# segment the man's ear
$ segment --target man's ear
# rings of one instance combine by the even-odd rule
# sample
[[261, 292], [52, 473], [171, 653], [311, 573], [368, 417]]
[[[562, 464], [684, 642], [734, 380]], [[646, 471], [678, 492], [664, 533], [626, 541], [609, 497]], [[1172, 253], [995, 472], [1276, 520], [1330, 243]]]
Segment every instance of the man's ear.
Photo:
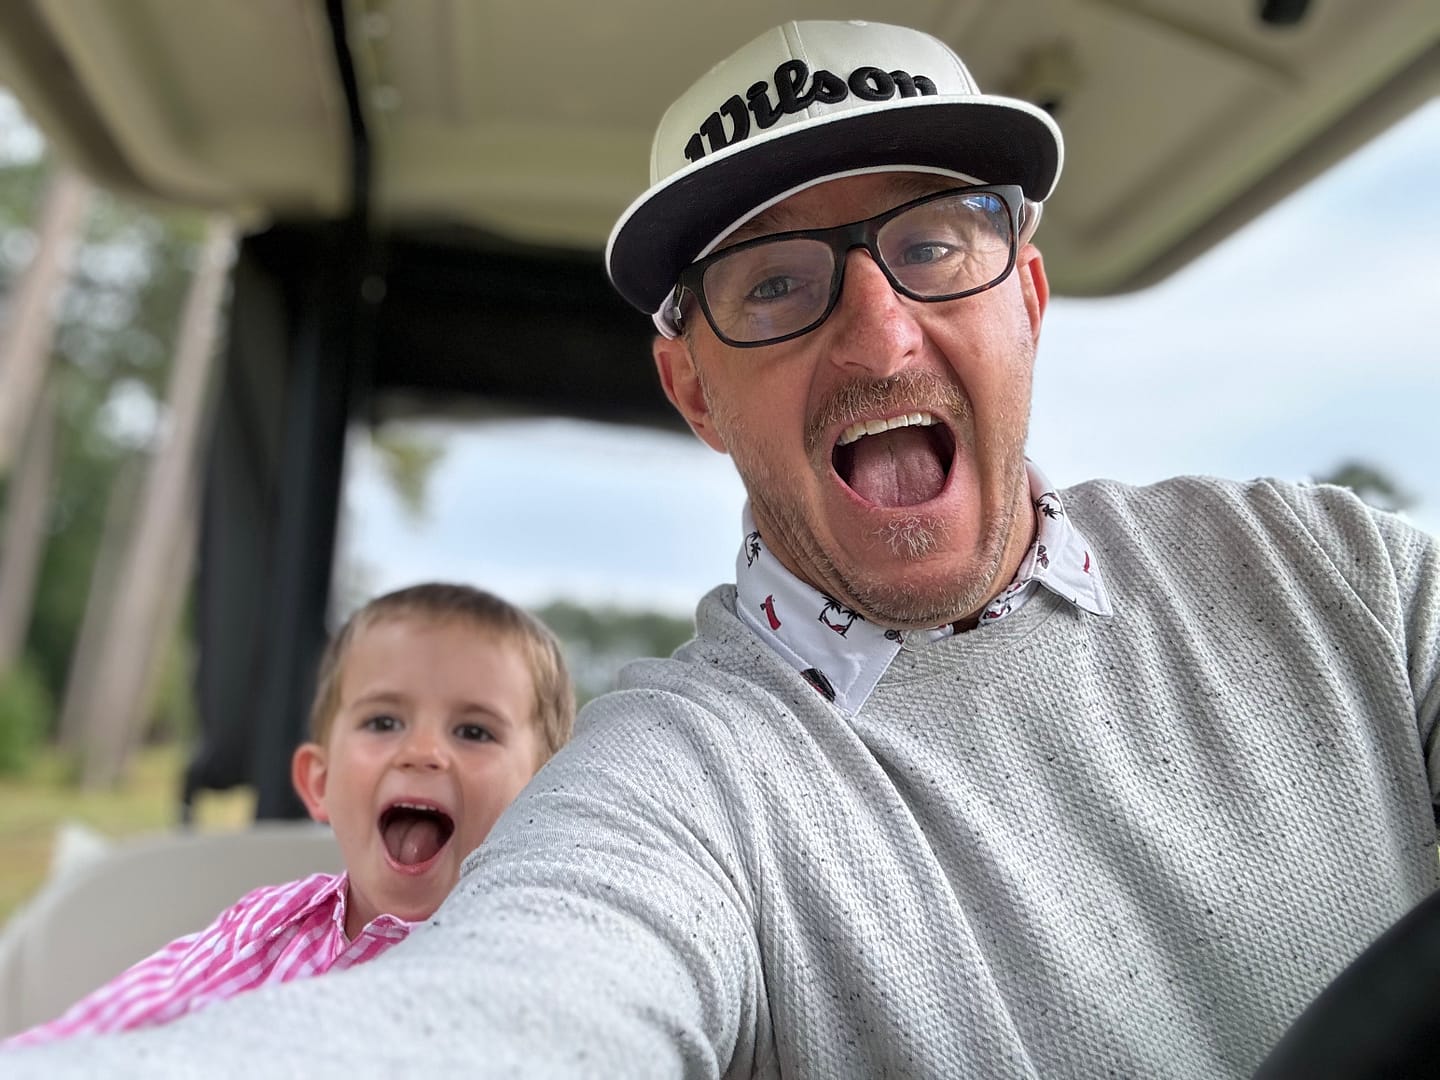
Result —
[[315, 742], [306, 742], [297, 748], [292, 756], [292, 784], [313, 820], [324, 823], [329, 820], [324, 801], [327, 777], [327, 763], [325, 749]]
[[662, 387], [667, 397], [698, 437], [715, 451], [727, 453], [725, 443], [715, 427], [690, 347], [683, 338], [671, 339], [657, 335], [652, 344], [652, 351]]
[[1026, 244], [1017, 255], [1017, 269], [1031, 329], [1032, 340], [1038, 343], [1045, 310], [1048, 305], [1049, 287], [1041, 253], [1033, 244]]

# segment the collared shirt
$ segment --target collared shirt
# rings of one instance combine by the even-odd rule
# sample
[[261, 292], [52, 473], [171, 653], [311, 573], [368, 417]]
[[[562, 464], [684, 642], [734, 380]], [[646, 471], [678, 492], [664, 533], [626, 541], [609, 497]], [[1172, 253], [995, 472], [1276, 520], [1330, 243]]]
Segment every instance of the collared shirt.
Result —
[[[902, 631], [876, 626], [862, 615], [798, 579], [768, 552], [746, 504], [742, 516], [745, 537], [736, 563], [737, 609], [742, 619], [819, 692], [846, 713], [858, 712], [901, 649], [919, 647], [958, 632], [953, 624], [929, 630]], [[1112, 609], [1092, 548], [1066, 514], [1058, 494], [1035, 465], [1027, 461], [1027, 474], [1037, 522], [1036, 534], [1011, 583], [982, 610], [977, 631], [1018, 611], [1041, 586], [1092, 615], [1110, 616]]]
[[3, 1044], [6, 1048], [32, 1045], [74, 1036], [114, 1032], [165, 1023], [212, 1003], [256, 987], [344, 969], [371, 959], [408, 936], [412, 924], [386, 913], [369, 922], [352, 941], [345, 934], [348, 875], [319, 873], [293, 882], [257, 888], [226, 910], [206, 929], [175, 940], [81, 1000], [56, 1019], [19, 1034]]

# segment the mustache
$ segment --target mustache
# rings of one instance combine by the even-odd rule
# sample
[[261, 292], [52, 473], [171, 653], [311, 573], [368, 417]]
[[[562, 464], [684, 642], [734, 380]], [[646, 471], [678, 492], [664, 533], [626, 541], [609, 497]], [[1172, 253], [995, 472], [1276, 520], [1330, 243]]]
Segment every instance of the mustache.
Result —
[[838, 425], [844, 426], [876, 413], [933, 412], [945, 414], [958, 424], [969, 420], [971, 409], [969, 399], [947, 380], [928, 372], [901, 372], [882, 379], [858, 378], [838, 386], [819, 402], [807, 421], [804, 436], [806, 453], [810, 455], [830, 448], [822, 443], [827, 431]]

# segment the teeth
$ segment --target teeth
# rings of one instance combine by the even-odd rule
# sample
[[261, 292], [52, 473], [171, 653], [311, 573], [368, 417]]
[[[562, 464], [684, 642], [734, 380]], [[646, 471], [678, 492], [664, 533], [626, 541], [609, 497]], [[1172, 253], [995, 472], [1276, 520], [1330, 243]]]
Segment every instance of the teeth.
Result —
[[838, 445], [847, 445], [856, 441], [866, 435], [878, 434], [888, 430], [908, 426], [932, 426], [937, 422], [932, 414], [922, 412], [914, 412], [883, 420], [871, 420], [858, 422], [845, 429], [838, 441]]

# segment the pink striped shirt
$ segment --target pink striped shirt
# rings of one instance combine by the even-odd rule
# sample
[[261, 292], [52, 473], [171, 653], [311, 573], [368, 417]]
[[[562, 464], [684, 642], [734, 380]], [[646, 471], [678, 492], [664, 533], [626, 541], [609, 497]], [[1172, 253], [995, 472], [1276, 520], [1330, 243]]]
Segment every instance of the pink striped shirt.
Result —
[[55, 1020], [30, 1029], [0, 1044], [6, 1048], [31, 1045], [78, 1035], [105, 1033], [161, 1024], [252, 988], [345, 969], [373, 958], [407, 936], [412, 924], [384, 913], [365, 926], [352, 942], [345, 935], [347, 876], [318, 873], [297, 881], [257, 888], [226, 910], [206, 929], [175, 940], [78, 1002]]

